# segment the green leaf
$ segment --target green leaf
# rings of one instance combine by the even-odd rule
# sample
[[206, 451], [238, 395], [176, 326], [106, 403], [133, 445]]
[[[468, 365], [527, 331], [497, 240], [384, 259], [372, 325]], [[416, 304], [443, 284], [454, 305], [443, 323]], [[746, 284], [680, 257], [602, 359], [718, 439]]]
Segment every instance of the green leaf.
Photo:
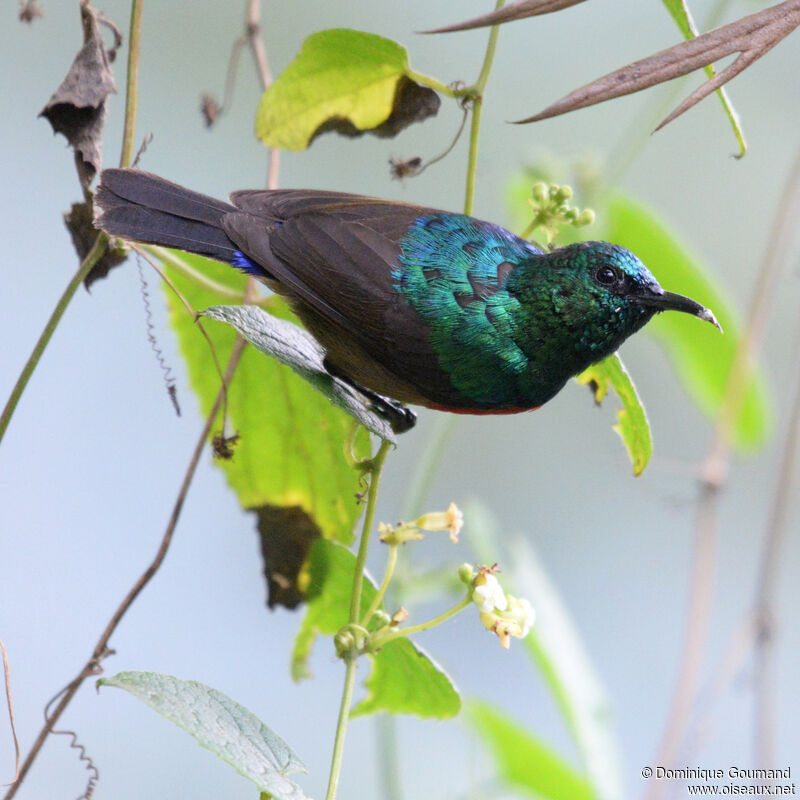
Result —
[[[310, 676], [308, 661], [317, 634], [333, 635], [349, 622], [349, 609], [356, 557], [346, 548], [324, 540], [317, 540], [312, 547], [308, 562], [309, 582], [306, 593], [307, 601], [307, 611], [298, 631], [292, 656], [292, 675], [296, 681]], [[365, 575], [362, 592], [362, 607], [366, 609], [375, 597], [376, 588], [369, 575]]]
[[[368, 655], [373, 667], [366, 681], [368, 696], [354, 709], [353, 714], [364, 714], [382, 710], [443, 719], [458, 714], [461, 699], [448, 676], [425, 652], [404, 638], [387, 643], [379, 652]], [[349, 622], [349, 608], [356, 558], [348, 549], [327, 540], [317, 540], [313, 545], [309, 559], [309, 585], [307, 591], [307, 610], [296, 638], [292, 659], [292, 675], [296, 680], [309, 677], [308, 660], [317, 635], [334, 635]], [[362, 593], [362, 608], [367, 608], [375, 598], [376, 587], [367, 574]]]
[[579, 383], [592, 385], [596, 403], [600, 404], [611, 388], [622, 402], [622, 408], [617, 411], [618, 422], [613, 427], [622, 439], [632, 463], [634, 475], [640, 475], [647, 465], [652, 453], [652, 438], [646, 412], [632, 380], [618, 355], [614, 354], [591, 366], [576, 378]]
[[201, 745], [214, 753], [265, 792], [280, 800], [305, 800], [306, 795], [298, 785], [284, 776], [294, 772], [308, 772], [290, 746], [248, 710], [224, 694], [199, 682], [183, 680], [159, 673], [130, 671], [98, 680], [96, 685], [116, 687], [125, 690], [192, 735]]
[[332, 128], [351, 136], [367, 130], [381, 135], [393, 135], [412, 122], [421, 120], [439, 111], [439, 97], [430, 89], [421, 86], [410, 78], [425, 78], [410, 71], [406, 49], [393, 41], [374, 34], [341, 28], [321, 31], [310, 36], [305, 40], [299, 53], [263, 95], [256, 113], [256, 134], [267, 146], [290, 150], [306, 149], [316, 135]]
[[297, 325], [281, 319], [255, 306], [226, 305], [212, 307], [200, 312], [202, 316], [229, 324], [250, 343], [263, 353], [288, 366], [311, 386], [326, 396], [330, 403], [346, 412], [357, 422], [378, 436], [394, 444], [395, 437], [388, 422], [374, 411], [365, 398], [348, 384], [330, 375], [324, 365], [325, 351], [311, 335]]
[[[725, 333], [721, 335], [710, 325], [685, 314], [667, 313], [658, 315], [644, 329], [662, 343], [688, 394], [705, 414], [712, 418], [716, 417], [726, 387], [732, 364], [740, 342], [740, 327], [737, 314], [709, 277], [696, 256], [650, 211], [637, 201], [621, 195], [615, 195], [610, 198], [607, 214], [607, 239], [631, 249], [656, 276], [665, 289], [687, 295], [713, 310]], [[764, 443], [770, 428], [770, 415], [766, 389], [760, 372], [756, 371], [748, 384], [742, 406], [732, 432], [734, 445], [743, 450], [752, 449]]]
[[[361, 512], [354, 499], [360, 475], [346, 463], [343, 444], [352, 428], [352, 420], [288, 368], [248, 346], [244, 352], [228, 392], [228, 408], [232, 429], [241, 435], [231, 460], [217, 461], [244, 508], [253, 509], [262, 505], [298, 506], [313, 518], [323, 535], [346, 543], [352, 540], [353, 527]], [[219, 390], [220, 380], [206, 342], [180, 300], [167, 288], [170, 324], [177, 335], [193, 388], [198, 397], [203, 415], [209, 412]], [[231, 291], [243, 293], [246, 279], [229, 266], [195, 256], [181, 254], [164, 260], [170, 278], [197, 311], [232, 299], [201, 284], [168, 262], [187, 264], [198, 273]], [[204, 322], [224, 368], [237, 333], [227, 325]], [[286, 319], [292, 317], [282, 300], [274, 296], [268, 299], [270, 310]], [[362, 430], [357, 439], [354, 453], [361, 458], [369, 455], [368, 436]]]
[[[664, 4], [684, 37], [688, 40], [694, 38], [698, 35], [698, 30], [690, 11], [686, 0], [663, 0]], [[747, 145], [738, 115], [730, 100], [724, 87], [721, 87], [716, 91], [731, 125], [739, 147], [739, 153], [735, 156], [740, 159], [747, 153]], [[715, 77], [716, 72], [712, 63], [703, 68], [709, 78]]]
[[385, 711], [392, 713], [412, 714], [424, 718], [448, 719], [459, 713], [461, 705], [460, 696], [446, 672], [421, 648], [407, 638], [399, 638], [388, 643], [379, 651], [368, 656], [372, 662], [372, 670], [365, 683], [369, 693], [352, 711], [353, 716]]
[[536, 622], [523, 643], [539, 669], [565, 721], [580, 755], [583, 768], [597, 796], [603, 800], [620, 800], [623, 796], [619, 749], [611, 703], [601, 683], [568, 610], [531, 544], [530, 537], [499, 535], [499, 524], [482, 504], [471, 502], [464, 509], [468, 535], [481, 563], [499, 562], [503, 571], [503, 586], [517, 596], [526, 597], [536, 609]]
[[588, 781], [543, 742], [521, 726], [488, 704], [480, 702], [471, 702], [468, 706], [468, 716], [475, 730], [492, 752], [502, 779], [516, 789], [535, 798], [548, 798], [552, 800], [593, 800], [595, 795]]

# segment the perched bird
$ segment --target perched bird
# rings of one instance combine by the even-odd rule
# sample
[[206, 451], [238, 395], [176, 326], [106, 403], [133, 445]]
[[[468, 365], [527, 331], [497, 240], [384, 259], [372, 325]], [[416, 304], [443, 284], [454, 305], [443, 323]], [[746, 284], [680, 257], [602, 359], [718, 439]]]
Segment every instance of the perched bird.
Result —
[[106, 169], [95, 195], [96, 226], [113, 236], [185, 250], [225, 262], [257, 278], [288, 299], [298, 316], [326, 351], [325, 369], [362, 391], [399, 432], [414, 425], [415, 415], [401, 404], [415, 404], [458, 413], [483, 414], [513, 413], [537, 408], [557, 394], [567, 380], [613, 352], [657, 313], [666, 310], [684, 311], [717, 325], [712, 312], [689, 298], [663, 290], [649, 270], [629, 250], [604, 242], [584, 242], [546, 252], [496, 225], [463, 215], [405, 203], [335, 192], [308, 190], [259, 190], [234, 192], [229, 204], [189, 190], [148, 173], [130, 169]]

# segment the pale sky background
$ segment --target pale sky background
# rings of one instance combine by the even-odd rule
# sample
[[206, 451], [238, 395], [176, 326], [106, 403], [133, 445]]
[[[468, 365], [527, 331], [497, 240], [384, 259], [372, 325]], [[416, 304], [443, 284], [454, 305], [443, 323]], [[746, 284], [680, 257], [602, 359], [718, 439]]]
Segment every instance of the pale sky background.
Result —
[[[108, 617], [155, 551], [202, 422], [157, 299], [158, 339], [175, 369], [184, 416], [176, 420], [148, 343], [136, 269], [132, 262], [75, 298], [27, 390], [0, 451], [0, 634], [9, 652], [19, 734], [25, 751], [41, 725], [43, 704], [83, 665]], [[646, 474], [635, 480], [612, 427], [614, 406], [595, 411], [584, 389], [571, 385], [535, 415], [462, 420], [430, 492], [429, 508], [478, 500], [494, 510], [504, 531], [527, 536], [559, 589], [614, 705], [627, 797], [642, 795], [641, 767], [652, 764], [674, 684], [684, 624], [697, 484], [695, 466], [708, 449], [711, 428], [689, 402], [654, 342], [642, 334], [622, 348], [647, 407], [657, 448]], [[315, 647], [312, 681], [293, 685], [287, 667], [298, 614], [266, 611], [258, 548], [250, 515], [242, 513], [207, 453], [190, 492], [168, 561], [117, 631], [105, 670], [149, 669], [209, 683], [253, 710], [291, 744], [311, 769], [301, 783], [311, 797], [323, 797], [343, 671], [327, 641]], [[785, 178], [800, 142], [800, 34], [796, 33], [730, 85], [751, 146], [744, 161], [730, 158], [736, 146], [718, 102], [713, 97], [649, 140], [623, 179], [623, 186], [663, 214], [745, 309]], [[0, 7], [0, 211], [4, 296], [0, 325], [0, 397], [3, 403], [76, 263], [60, 214], [79, 196], [71, 155], [38, 114], [68, 68], [81, 40], [76, 2], [41, 0], [47, 16], [28, 27], [18, 22], [16, 1]], [[590, 154], [604, 160], [632, 124], [646, 125], [664, 87], [533, 126], [508, 126], [595, 77], [678, 41], [678, 33], [660, 2], [594, 0], [564, 12], [504, 26], [485, 105], [475, 214], [497, 222], [507, 221], [503, 186], [526, 159], [546, 150], [564, 158]], [[243, 2], [145, 3], [138, 134], [155, 133], [142, 167], [215, 196], [263, 185], [267, 153], [251, 134], [258, 89], [251, 63], [243, 53], [233, 110], [209, 133], [197, 112], [202, 92], [222, 92], [230, 44], [241, 32]], [[176, 728], [122, 692], [97, 693], [87, 683], [62, 722], [76, 731], [101, 770], [97, 799], [255, 797], [254, 788]], [[776, 432], [768, 447], [751, 459], [734, 461], [722, 510], [707, 676], [751, 599], [788, 403], [788, 370], [797, 368], [798, 245], [797, 241], [766, 334], [765, 372], [774, 398]], [[264, 1], [264, 34], [272, 68], [280, 72], [312, 31], [344, 25], [393, 37], [408, 47], [413, 68], [448, 82], [478, 75], [486, 31], [438, 37], [417, 37], [413, 32], [487, 11], [487, 2], [351, 2], [343, 0]], [[387, 158], [436, 155], [449, 143], [459, 113], [446, 103], [440, 116], [391, 140], [322, 138], [307, 152], [282, 157], [281, 186], [331, 188], [399, 198], [456, 210], [462, 206], [466, 139], [444, 163], [403, 186], [388, 179]], [[491, 699], [575, 763], [575, 751], [550, 697], [518, 645], [506, 654], [469, 614], [418, 639], [447, 668], [466, 697]], [[491, 766], [462, 722], [399, 721], [405, 797], [458, 798], [491, 776]], [[795, 482], [778, 588], [777, 681], [777, 764], [800, 769], [800, 677], [798, 486]], [[708, 768], [753, 767], [751, 664], [749, 660], [718, 706], [686, 764]], [[50, 740], [18, 798], [74, 797], [82, 792], [86, 775], [63, 737]], [[374, 720], [358, 719], [350, 727], [340, 797], [378, 797]], [[377, 518], [392, 520], [437, 415], [429, 411], [389, 458]], [[114, 66], [120, 93], [109, 102], [104, 163], [119, 161], [126, 49]], [[466, 542], [456, 549], [432, 542], [415, 551], [418, 563], [453, 568], [472, 557]], [[0, 712], [0, 783], [14, 773], [7, 721]], [[106, 0], [98, 6], [127, 32], [128, 0]], [[728, 19], [752, 12], [759, 4], [732, 2]], [[712, 3], [691, 4], [702, 21]], [[443, 608], [445, 600], [420, 610], [420, 618]], [[383, 567], [374, 547], [373, 572]]]

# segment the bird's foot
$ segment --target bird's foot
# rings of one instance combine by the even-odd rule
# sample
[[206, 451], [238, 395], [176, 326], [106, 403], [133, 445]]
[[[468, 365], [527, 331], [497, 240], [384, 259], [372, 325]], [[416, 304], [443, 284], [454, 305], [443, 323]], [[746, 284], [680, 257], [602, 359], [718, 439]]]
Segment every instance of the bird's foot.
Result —
[[343, 381], [363, 395], [369, 400], [374, 411], [388, 422], [394, 433], [399, 434], [406, 432], [415, 426], [417, 419], [417, 414], [400, 402], [391, 398], [381, 395], [358, 384], [345, 375], [326, 357], [323, 362], [325, 369], [333, 376]]
[[389, 423], [395, 434], [403, 434], [415, 426], [417, 419], [417, 414], [408, 407], [397, 401], [359, 387], [359, 391], [364, 392], [369, 399], [375, 411]]

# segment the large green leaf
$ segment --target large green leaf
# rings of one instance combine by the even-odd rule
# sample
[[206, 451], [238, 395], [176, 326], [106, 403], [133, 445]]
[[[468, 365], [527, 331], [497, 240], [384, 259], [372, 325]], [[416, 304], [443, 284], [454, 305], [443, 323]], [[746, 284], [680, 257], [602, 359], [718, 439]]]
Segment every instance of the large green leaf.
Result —
[[[353, 497], [359, 489], [357, 472], [346, 463], [343, 444], [352, 426], [352, 420], [286, 367], [248, 346], [244, 352], [228, 392], [228, 406], [232, 428], [241, 435], [231, 460], [217, 460], [243, 507], [276, 506], [298, 506], [311, 516], [324, 535], [343, 542], [351, 542], [353, 525], [361, 512]], [[202, 413], [208, 413], [219, 390], [220, 381], [207, 344], [180, 300], [167, 288], [170, 324], [177, 334], [194, 389], [200, 401]], [[165, 261], [170, 278], [197, 311], [231, 299], [197, 282]], [[228, 289], [243, 293], [246, 279], [230, 267], [195, 256], [179, 256], [198, 272]], [[223, 367], [237, 335], [231, 327], [207, 320], [204, 325], [214, 343]], [[287, 319], [291, 316], [282, 301], [275, 297], [270, 298], [270, 310]], [[357, 438], [356, 454], [368, 456], [368, 438], [365, 433]]]
[[[735, 310], [708, 276], [700, 261], [656, 215], [634, 199], [620, 195], [613, 195], [608, 205], [606, 235], [609, 240], [632, 250], [652, 271], [665, 289], [687, 295], [713, 310], [725, 333], [721, 335], [715, 328], [686, 314], [664, 313], [652, 320], [645, 329], [663, 344], [687, 392], [705, 414], [711, 417], [717, 415], [740, 339], [740, 324]], [[762, 376], [757, 371], [748, 383], [742, 406], [732, 432], [733, 442], [741, 449], [751, 449], [763, 443], [769, 431], [770, 419], [767, 395]]]
[[471, 702], [468, 706], [468, 716], [475, 730], [491, 751], [502, 779], [516, 789], [534, 798], [548, 798], [552, 800], [592, 800], [596, 797], [589, 782], [542, 741], [498, 710], [484, 702]]
[[97, 680], [98, 686], [109, 686], [124, 689], [194, 737], [201, 744], [277, 800], [305, 800], [306, 796], [300, 787], [285, 776], [294, 772], [307, 772], [305, 766], [287, 744], [251, 712], [222, 693], [199, 682], [184, 680], [158, 673], [130, 671]]
[[[698, 30], [692, 16], [686, 0], [663, 0], [664, 4], [676, 23], [683, 36], [687, 39], [695, 38], [698, 34]], [[725, 87], [721, 87], [716, 91], [728, 118], [739, 146], [738, 159], [746, 154], [747, 146], [739, 117], [728, 96]], [[712, 63], [703, 68], [709, 78], [715, 77], [716, 72]]]
[[619, 800], [623, 797], [619, 749], [611, 704], [567, 608], [532, 546], [530, 537], [501, 535], [498, 523], [483, 505], [472, 501], [463, 511], [470, 524], [466, 529], [479, 561], [487, 563], [499, 562], [503, 570], [503, 586], [517, 596], [526, 597], [536, 609], [536, 622], [523, 643], [538, 667], [560, 710], [580, 755], [583, 768], [597, 796], [603, 800]]
[[[298, 631], [292, 655], [291, 671], [295, 680], [311, 677], [308, 662], [317, 635], [335, 635], [349, 620], [349, 610], [355, 564], [355, 556], [346, 548], [324, 540], [318, 540], [312, 547], [309, 558], [309, 581], [307, 589], [307, 606], [305, 616]], [[375, 597], [376, 587], [370, 577], [366, 574], [362, 590], [362, 607], [367, 608]]]
[[[422, 717], [448, 718], [459, 712], [460, 697], [446, 673], [418, 647], [406, 639], [398, 639], [387, 644], [378, 652], [368, 655], [373, 668], [366, 681], [368, 696], [353, 710], [354, 715], [384, 711], [413, 714]], [[318, 540], [312, 548], [309, 560], [310, 579], [307, 591], [307, 611], [296, 638], [292, 661], [292, 673], [295, 679], [309, 677], [308, 660], [317, 635], [333, 635], [348, 623], [350, 599], [356, 558], [348, 549], [327, 540]], [[368, 607], [375, 597], [376, 588], [367, 575], [362, 594], [362, 608]]]
[[400, 638], [390, 642], [378, 651], [368, 656], [373, 663], [371, 672], [365, 683], [369, 694], [351, 711], [354, 716], [382, 711], [415, 715], [424, 718], [448, 719], [459, 713], [461, 706], [461, 699], [451, 680], [441, 667], [421, 648], [407, 638]]
[[578, 383], [591, 385], [594, 391], [595, 401], [599, 404], [611, 388], [622, 402], [622, 408], [617, 411], [618, 422], [614, 425], [614, 429], [621, 437], [632, 463], [634, 475], [640, 475], [648, 463], [652, 453], [652, 438], [646, 412], [633, 382], [618, 355], [614, 354], [591, 366], [577, 377]]
[[256, 134], [267, 146], [291, 150], [304, 150], [318, 133], [331, 129], [355, 136], [361, 131], [375, 130], [380, 135], [393, 135], [407, 125], [436, 113], [440, 101], [435, 92], [412, 81], [410, 76], [421, 77], [410, 71], [406, 49], [393, 41], [374, 34], [341, 28], [321, 31], [310, 36], [305, 40], [299, 53], [263, 95], [256, 113]]

